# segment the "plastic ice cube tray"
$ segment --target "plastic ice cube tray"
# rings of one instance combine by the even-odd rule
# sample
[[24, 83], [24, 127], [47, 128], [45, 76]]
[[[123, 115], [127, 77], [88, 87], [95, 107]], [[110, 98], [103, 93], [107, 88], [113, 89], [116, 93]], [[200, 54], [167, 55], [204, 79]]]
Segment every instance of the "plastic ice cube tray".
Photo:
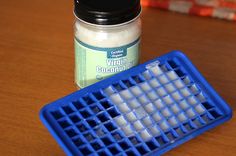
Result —
[[50, 104], [45, 106], [41, 111], [40, 115], [41, 119], [50, 132], [68, 155], [126, 155], [130, 156], [135, 155], [160, 155], [214, 127], [230, 119], [232, 115], [230, 108], [206, 81], [183, 53], [175, 51], [135, 67], [83, 89], [73, 93]]

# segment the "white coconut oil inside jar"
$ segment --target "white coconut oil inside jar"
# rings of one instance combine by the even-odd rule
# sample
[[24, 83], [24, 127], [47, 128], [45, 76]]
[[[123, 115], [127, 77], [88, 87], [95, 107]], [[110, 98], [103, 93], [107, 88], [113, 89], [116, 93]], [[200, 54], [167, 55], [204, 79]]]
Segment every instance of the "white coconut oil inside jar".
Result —
[[[76, 85], [82, 88], [92, 84], [124, 70], [128, 69], [138, 64], [139, 59], [141, 28], [141, 21], [139, 17], [141, 11], [140, 2], [139, 0], [122, 0], [118, 1], [112, 0], [75, 0], [75, 15], [76, 17], [75, 26], [75, 79]], [[106, 3], [105, 7], [101, 6]]]

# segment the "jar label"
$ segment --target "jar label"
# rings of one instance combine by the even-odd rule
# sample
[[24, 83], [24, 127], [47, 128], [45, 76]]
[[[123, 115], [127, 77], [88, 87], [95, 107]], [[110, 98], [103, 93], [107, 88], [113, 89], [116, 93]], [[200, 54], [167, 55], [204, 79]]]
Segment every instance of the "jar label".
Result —
[[75, 40], [75, 81], [78, 86], [82, 88], [92, 84], [108, 77], [116, 73], [123, 71], [132, 67], [138, 64], [139, 56], [139, 47], [140, 39], [138, 39], [131, 43], [124, 46], [111, 48], [107, 48], [95, 47], [82, 42], [80, 40], [76, 39]]

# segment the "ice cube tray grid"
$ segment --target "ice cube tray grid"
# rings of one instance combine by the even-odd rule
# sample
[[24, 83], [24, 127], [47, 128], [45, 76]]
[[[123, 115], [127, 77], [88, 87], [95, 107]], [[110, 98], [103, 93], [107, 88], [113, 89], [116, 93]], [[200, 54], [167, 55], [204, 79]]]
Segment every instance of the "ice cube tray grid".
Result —
[[[205, 127], [223, 119], [230, 115], [227, 105], [223, 103], [223, 105], [218, 104], [222, 102], [216, 94], [219, 103], [216, 103], [209, 90], [209, 85], [207, 89], [203, 87], [206, 82], [202, 82], [193, 75], [193, 72], [188, 69], [181, 58], [187, 59], [184, 55], [178, 52], [173, 52], [147, 63], [91, 86], [86, 89], [77, 92], [46, 107], [41, 114], [42, 119], [51, 132], [63, 147], [68, 154], [75, 155], [143, 155], [161, 154], [170, 149], [172, 144], [179, 141], [188, 140], [183, 138], [193, 133], [203, 131]], [[47, 117], [43, 116], [46, 110]], [[135, 101], [136, 105], [131, 103]]]

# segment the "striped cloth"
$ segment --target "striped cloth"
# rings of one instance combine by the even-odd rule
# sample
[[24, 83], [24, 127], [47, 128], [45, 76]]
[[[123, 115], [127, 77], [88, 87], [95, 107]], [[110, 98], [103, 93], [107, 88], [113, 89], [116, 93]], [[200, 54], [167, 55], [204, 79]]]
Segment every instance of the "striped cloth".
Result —
[[236, 0], [141, 0], [142, 5], [145, 6], [155, 7], [167, 10], [169, 10], [177, 12], [190, 14], [195, 15], [203, 16], [207, 16], [219, 18], [234, 21], [236, 21]]

